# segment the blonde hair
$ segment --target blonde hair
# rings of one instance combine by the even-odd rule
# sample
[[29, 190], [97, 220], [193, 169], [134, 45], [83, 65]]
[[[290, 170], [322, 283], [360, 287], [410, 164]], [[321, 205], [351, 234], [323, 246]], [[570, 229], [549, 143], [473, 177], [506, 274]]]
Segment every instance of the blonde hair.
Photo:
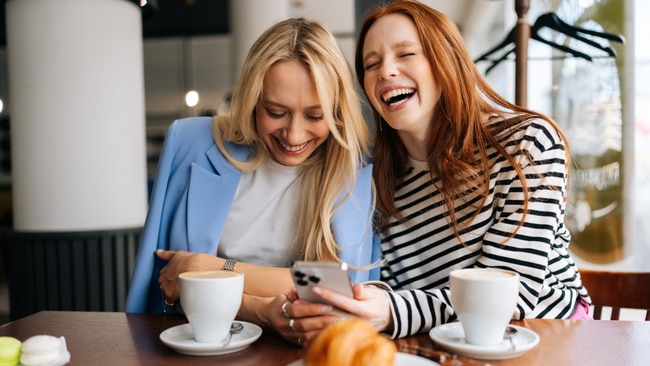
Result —
[[[243, 171], [253, 171], [266, 159], [272, 158], [266, 146], [256, 129], [255, 106], [262, 98], [264, 77], [273, 64], [284, 61], [299, 60], [309, 70], [314, 81], [323, 112], [331, 133], [327, 139], [301, 166], [301, 194], [296, 212], [297, 226], [296, 245], [300, 252], [297, 259], [339, 261], [338, 251], [331, 225], [334, 212], [352, 191], [358, 172], [368, 151], [369, 131], [361, 111], [360, 102], [351, 68], [333, 36], [321, 23], [301, 18], [293, 18], [278, 23], [266, 30], [251, 47], [234, 86], [229, 109], [220, 111], [214, 119], [213, 136], [220, 150], [233, 165]], [[252, 147], [247, 161], [238, 161], [226, 150], [224, 140]]]

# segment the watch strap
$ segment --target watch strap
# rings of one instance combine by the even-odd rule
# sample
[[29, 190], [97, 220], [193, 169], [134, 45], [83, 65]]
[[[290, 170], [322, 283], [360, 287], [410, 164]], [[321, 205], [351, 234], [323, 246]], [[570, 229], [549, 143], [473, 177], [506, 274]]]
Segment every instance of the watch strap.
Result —
[[222, 270], [234, 271], [235, 270], [235, 266], [237, 262], [236, 260], [232, 259], [226, 259], [226, 261], [223, 267], [222, 266]]

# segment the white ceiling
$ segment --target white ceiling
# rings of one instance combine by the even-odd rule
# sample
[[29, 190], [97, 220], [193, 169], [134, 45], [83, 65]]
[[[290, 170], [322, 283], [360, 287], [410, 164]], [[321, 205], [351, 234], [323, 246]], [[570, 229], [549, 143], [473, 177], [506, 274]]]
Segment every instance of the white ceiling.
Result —
[[[420, 0], [420, 1], [450, 17], [453, 20], [460, 26], [464, 26], [467, 16], [471, 11], [471, 7], [475, 6], [476, 0]], [[480, 1], [488, 1], [486, 0], [477, 0]]]
[[484, 31], [489, 28], [496, 22], [503, 22], [503, 11], [504, 5], [508, 5], [512, 3], [511, 1], [477, 0], [420, 0], [420, 1], [450, 17], [458, 26], [461, 30], [465, 39], [471, 38], [478, 32]]
[[463, 36], [465, 43], [469, 50], [471, 55], [475, 55], [484, 50], [487, 34], [496, 29], [496, 33], [500, 34], [505, 32], [504, 27], [505, 18], [515, 15], [513, 0], [420, 0], [420, 1], [450, 17], [458, 26]]

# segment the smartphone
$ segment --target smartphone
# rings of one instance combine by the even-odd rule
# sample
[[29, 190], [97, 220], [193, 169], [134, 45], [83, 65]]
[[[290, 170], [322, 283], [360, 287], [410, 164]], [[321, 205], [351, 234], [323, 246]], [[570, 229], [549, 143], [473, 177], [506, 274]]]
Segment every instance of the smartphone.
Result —
[[304, 261], [295, 261], [290, 269], [299, 298], [308, 301], [318, 303], [328, 303], [316, 295], [312, 291], [312, 286], [319, 285], [353, 298], [352, 287], [348, 270], [347, 263]]

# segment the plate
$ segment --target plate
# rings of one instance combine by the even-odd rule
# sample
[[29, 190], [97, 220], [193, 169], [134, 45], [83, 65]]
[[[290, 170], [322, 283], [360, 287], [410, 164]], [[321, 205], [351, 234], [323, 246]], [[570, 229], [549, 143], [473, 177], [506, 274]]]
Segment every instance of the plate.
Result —
[[[395, 366], [440, 366], [440, 364], [428, 359], [415, 355], [399, 352], [397, 352], [395, 356]], [[302, 358], [298, 360], [293, 362], [286, 366], [306, 366]]]
[[255, 324], [241, 321], [240, 322], [245, 326], [241, 332], [233, 334], [230, 343], [225, 346], [220, 343], [208, 343], [196, 342], [193, 337], [193, 332], [190, 324], [188, 323], [169, 328], [162, 332], [159, 337], [164, 344], [183, 354], [197, 356], [206, 356], [227, 354], [239, 351], [246, 348], [260, 337], [262, 333], [262, 328]]
[[464, 338], [464, 332], [461, 323], [455, 322], [441, 325], [430, 330], [429, 335], [431, 339], [442, 347], [448, 350], [461, 355], [474, 358], [489, 360], [495, 360], [515, 358], [523, 354], [537, 345], [540, 339], [537, 333], [529, 329], [518, 326], [513, 326], [518, 332], [511, 337], [514, 344], [514, 350], [509, 340], [504, 339], [500, 344], [493, 346], [482, 346], [467, 344]]

